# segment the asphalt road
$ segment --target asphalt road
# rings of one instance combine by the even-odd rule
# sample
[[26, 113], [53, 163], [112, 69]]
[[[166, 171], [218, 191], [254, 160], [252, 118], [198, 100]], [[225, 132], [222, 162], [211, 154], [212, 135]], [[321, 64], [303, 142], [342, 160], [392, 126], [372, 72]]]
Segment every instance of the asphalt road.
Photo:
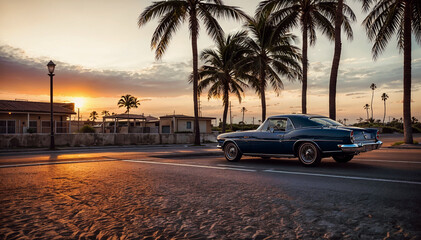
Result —
[[421, 149], [394, 149], [384, 148], [358, 156], [349, 163], [339, 164], [330, 159], [324, 159], [318, 168], [306, 168], [301, 166], [296, 159], [277, 159], [265, 160], [245, 156], [239, 163], [228, 163], [213, 146], [203, 147], [174, 146], [170, 147], [156, 147], [73, 150], [54, 152], [0, 153], [0, 239], [39, 238], [98, 239], [207, 239], [310, 239], [417, 239], [421, 238], [420, 204], [421, 200]]

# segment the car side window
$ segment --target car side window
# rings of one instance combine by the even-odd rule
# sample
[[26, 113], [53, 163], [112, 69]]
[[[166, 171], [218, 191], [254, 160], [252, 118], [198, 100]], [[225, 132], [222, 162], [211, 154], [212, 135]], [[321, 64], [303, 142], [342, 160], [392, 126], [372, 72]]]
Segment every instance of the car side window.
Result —
[[286, 131], [289, 131], [294, 129], [294, 127], [290, 119], [287, 119]]
[[276, 119], [269, 119], [268, 125], [267, 126], [266, 131], [273, 131], [275, 132], [286, 131], [287, 127], [288, 124], [286, 123], [288, 122], [287, 119], [281, 118], [283, 119], [278, 119], [274, 118]]

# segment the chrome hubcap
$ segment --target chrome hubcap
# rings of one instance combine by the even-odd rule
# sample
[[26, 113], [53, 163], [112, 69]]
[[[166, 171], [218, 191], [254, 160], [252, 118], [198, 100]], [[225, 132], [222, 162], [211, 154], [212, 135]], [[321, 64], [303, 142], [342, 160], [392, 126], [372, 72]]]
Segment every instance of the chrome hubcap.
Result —
[[315, 161], [316, 157], [316, 150], [313, 145], [309, 144], [305, 144], [301, 147], [300, 156], [301, 158], [304, 163], [308, 163], [309, 164]]
[[226, 155], [228, 159], [232, 160], [233, 159], [237, 156], [237, 149], [233, 144], [229, 144], [227, 147], [226, 151]]

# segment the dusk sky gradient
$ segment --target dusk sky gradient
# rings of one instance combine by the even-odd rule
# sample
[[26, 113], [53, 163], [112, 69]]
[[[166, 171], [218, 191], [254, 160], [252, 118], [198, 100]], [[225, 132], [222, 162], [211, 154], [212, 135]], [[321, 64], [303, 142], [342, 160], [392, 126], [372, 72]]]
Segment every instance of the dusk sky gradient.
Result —
[[[191, 46], [187, 25], [183, 25], [175, 35], [164, 57], [159, 61], [155, 61], [154, 52], [149, 48], [152, 34], [157, 25], [156, 20], [139, 29], [137, 25], [138, 15], [153, 1], [145, 0], [134, 0], [114, 1], [110, 0], [70, 1], [31, 0], [10, 1], [0, 0], [0, 99], [26, 99], [30, 101], [49, 101], [49, 82], [46, 65], [50, 59], [57, 64], [54, 82], [55, 101], [73, 101], [78, 97], [85, 98], [85, 103], [81, 109], [84, 120], [93, 109], [99, 112], [106, 109], [111, 112], [122, 113], [124, 109], [118, 109], [117, 102], [121, 95], [132, 94], [142, 100], [140, 107], [130, 112], [141, 114], [160, 116], [173, 113], [193, 115], [192, 87], [188, 82], [188, 76], [192, 70]], [[357, 22], [353, 23], [354, 39], [349, 42], [343, 34], [343, 48], [339, 72], [337, 91], [337, 119], [347, 118], [354, 123], [358, 117], [365, 118], [366, 113], [362, 106], [371, 101], [370, 83], [374, 82], [378, 87], [375, 92], [374, 111], [375, 118], [379, 119], [383, 118], [383, 103], [380, 96], [384, 91], [389, 95], [387, 116], [398, 118], [402, 117], [402, 97], [403, 57], [398, 51], [394, 38], [377, 61], [372, 61], [370, 43], [361, 24], [366, 14], [361, 11], [361, 5], [356, 1], [347, 1], [357, 16]], [[328, 115], [328, 85], [333, 55], [334, 43], [329, 41], [319, 33], [316, 45], [309, 48], [309, 64], [308, 113]], [[284, 80], [285, 88], [278, 97], [270, 88], [267, 95], [268, 116], [276, 114], [301, 112], [301, 85], [298, 81], [292, 82]], [[412, 115], [421, 120], [421, 48], [413, 39], [412, 50]], [[260, 119], [260, 101], [253, 90], [247, 90], [241, 105], [236, 98], [232, 98], [234, 121], [241, 121], [240, 107], [247, 107], [246, 122], [251, 122], [252, 117]], [[208, 100], [205, 92], [201, 98], [203, 116], [222, 118], [222, 101], [218, 99]], [[249, 14], [253, 14], [259, 0], [224, 0], [225, 4], [240, 7]], [[226, 34], [241, 29], [242, 23], [233, 21], [220, 20]], [[215, 47], [213, 41], [202, 31], [198, 42], [199, 50]], [[298, 37], [297, 46], [301, 48], [301, 34], [297, 28], [294, 32]]]

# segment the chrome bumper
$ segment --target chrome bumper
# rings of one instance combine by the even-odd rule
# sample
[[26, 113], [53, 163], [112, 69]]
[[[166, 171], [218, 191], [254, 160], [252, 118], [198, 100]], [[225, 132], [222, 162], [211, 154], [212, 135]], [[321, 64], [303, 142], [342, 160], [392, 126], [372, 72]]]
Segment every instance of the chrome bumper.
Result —
[[382, 146], [382, 142], [380, 141], [378, 141], [374, 143], [366, 143], [348, 144], [341, 144], [337, 146], [344, 152], [349, 153], [355, 153], [371, 151], [377, 149], [378, 149]]

